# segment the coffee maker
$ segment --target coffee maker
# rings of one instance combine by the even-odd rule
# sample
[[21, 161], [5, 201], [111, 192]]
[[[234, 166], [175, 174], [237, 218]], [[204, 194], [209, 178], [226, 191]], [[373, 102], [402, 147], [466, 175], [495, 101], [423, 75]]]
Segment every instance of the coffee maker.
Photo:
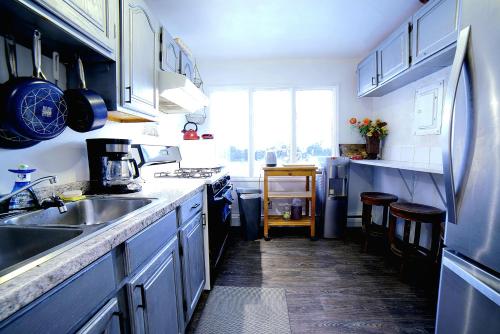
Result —
[[120, 194], [140, 191], [142, 187], [136, 180], [139, 176], [139, 170], [136, 161], [130, 155], [131, 141], [127, 139], [113, 139], [99, 138], [97, 139], [86, 139], [87, 147], [91, 189], [92, 193], [100, 194], [104, 193], [109, 194]]

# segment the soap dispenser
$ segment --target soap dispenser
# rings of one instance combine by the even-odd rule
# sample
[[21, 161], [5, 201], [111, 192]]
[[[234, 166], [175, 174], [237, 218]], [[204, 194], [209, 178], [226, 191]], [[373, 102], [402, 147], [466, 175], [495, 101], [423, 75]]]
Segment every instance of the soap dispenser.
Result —
[[[34, 208], [37, 206], [36, 198], [30, 187], [29, 190], [24, 191], [18, 194], [11, 198], [9, 205], [9, 210], [22, 210]], [[25, 186], [30, 184], [31, 180], [31, 174], [37, 170], [30, 167], [25, 164], [20, 164], [17, 169], [9, 169], [7, 170], [13, 173], [16, 173], [16, 179], [12, 191], [13, 192]]]

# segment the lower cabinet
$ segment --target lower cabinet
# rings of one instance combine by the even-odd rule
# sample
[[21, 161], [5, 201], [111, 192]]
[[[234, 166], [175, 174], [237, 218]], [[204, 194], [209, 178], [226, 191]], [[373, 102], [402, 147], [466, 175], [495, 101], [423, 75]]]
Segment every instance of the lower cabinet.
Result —
[[113, 298], [100, 310], [97, 313], [92, 319], [77, 332], [77, 334], [118, 334], [122, 333], [121, 328], [120, 319], [121, 321], [121, 314], [119, 310], [117, 298]]
[[180, 237], [182, 253], [182, 264], [183, 284], [184, 296], [186, 311], [185, 317], [186, 323], [188, 323], [195, 309], [204, 287], [205, 283], [204, 250], [204, 240], [202, 218], [201, 212], [199, 212], [188, 222], [181, 226], [180, 231]]
[[134, 276], [131, 279], [127, 286], [128, 301], [133, 333], [182, 333], [184, 329], [182, 298], [182, 290], [178, 249], [178, 240], [176, 236], [163, 249]]

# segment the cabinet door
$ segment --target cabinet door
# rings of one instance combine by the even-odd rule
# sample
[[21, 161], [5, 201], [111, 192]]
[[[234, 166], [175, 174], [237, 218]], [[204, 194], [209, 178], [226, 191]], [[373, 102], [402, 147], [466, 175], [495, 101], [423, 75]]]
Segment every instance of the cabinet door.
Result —
[[184, 329], [182, 295], [182, 289], [179, 258], [178, 251], [178, 240], [176, 236], [172, 241], [155, 256], [138, 274], [133, 277], [127, 285], [131, 321], [132, 323], [133, 333], [181, 333]]
[[192, 81], [193, 81], [194, 77], [194, 67], [192, 62], [190, 58], [182, 51], [180, 52], [181, 56], [180, 67], [181, 72], [180, 73], [184, 75]]
[[180, 72], [179, 68], [180, 64], [180, 50], [177, 44], [173, 39], [166, 29], [162, 28], [161, 33], [161, 50], [160, 65], [162, 70], [167, 71], [178, 73]]
[[413, 17], [412, 44], [412, 58], [414, 64], [436, 53], [456, 41], [458, 32], [459, 18], [459, 0], [436, 0], [430, 2], [419, 10]]
[[181, 237], [182, 265], [184, 296], [186, 307], [186, 323], [189, 321], [195, 309], [204, 287], [205, 283], [204, 250], [203, 228], [202, 221], [202, 215], [200, 212], [190, 221], [180, 228]]
[[359, 64], [357, 69], [358, 83], [358, 96], [361, 96], [377, 87], [378, 83], [377, 74], [377, 52], [375, 51], [368, 56]]
[[410, 22], [405, 22], [400, 28], [395, 31], [377, 48], [378, 54], [378, 67], [379, 75], [378, 82], [382, 83], [388, 80], [407, 69], [410, 63], [409, 59], [410, 57], [410, 41], [409, 37], [410, 33], [409, 29], [410, 25]]
[[90, 321], [77, 332], [77, 334], [121, 334], [120, 319], [120, 315], [117, 298], [113, 298], [100, 310], [97, 313]]
[[116, 44], [116, 25], [118, 6], [118, 2], [113, 0], [102, 0], [98, 1], [92, 0], [34, 0], [39, 3], [82, 34], [88, 37], [94, 42], [114, 54]]
[[146, 4], [141, 0], [124, 0], [123, 12], [122, 55], [122, 99], [124, 107], [151, 115], [157, 115], [158, 99], [157, 87], [158, 49], [158, 26], [153, 18], [149, 13]]

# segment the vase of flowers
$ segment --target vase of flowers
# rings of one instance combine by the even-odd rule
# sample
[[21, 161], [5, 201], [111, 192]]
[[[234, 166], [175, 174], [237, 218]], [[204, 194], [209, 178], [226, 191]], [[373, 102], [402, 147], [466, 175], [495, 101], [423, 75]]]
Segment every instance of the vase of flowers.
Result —
[[365, 138], [366, 144], [366, 150], [368, 159], [376, 159], [379, 157], [380, 149], [380, 142], [388, 133], [387, 122], [382, 122], [379, 118], [373, 121], [369, 118], [365, 118], [360, 121], [353, 117], [349, 121], [350, 124], [358, 130], [361, 136]]

